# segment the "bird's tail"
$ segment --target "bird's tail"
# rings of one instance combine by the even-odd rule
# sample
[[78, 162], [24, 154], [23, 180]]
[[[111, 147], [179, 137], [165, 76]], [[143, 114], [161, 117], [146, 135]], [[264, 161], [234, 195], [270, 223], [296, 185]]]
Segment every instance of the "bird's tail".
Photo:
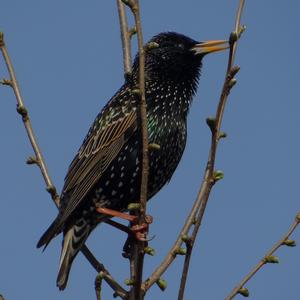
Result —
[[45, 232], [40, 239], [37, 244], [37, 248], [39, 248], [44, 245], [44, 249], [47, 247], [50, 242], [55, 236], [61, 232], [61, 227], [60, 216], [59, 214], [56, 218]]
[[85, 242], [91, 231], [90, 225], [88, 223], [85, 219], [82, 218], [77, 221], [75, 225], [71, 226], [64, 234], [64, 236], [60, 260], [59, 270], [56, 283], [60, 290], [64, 290], [67, 284], [68, 278], [72, 263], [74, 259]]

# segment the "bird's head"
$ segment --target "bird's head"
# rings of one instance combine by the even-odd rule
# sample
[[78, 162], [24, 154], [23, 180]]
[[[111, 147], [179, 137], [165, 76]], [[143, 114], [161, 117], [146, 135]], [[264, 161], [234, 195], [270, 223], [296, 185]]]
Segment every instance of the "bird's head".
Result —
[[[145, 64], [146, 78], [150, 79], [163, 79], [179, 81], [190, 80], [197, 80], [201, 66], [202, 58], [207, 54], [227, 49], [229, 46], [227, 41], [221, 40], [202, 42], [198, 42], [188, 37], [178, 33], [172, 32], [167, 32], [165, 33], [161, 33], [153, 37], [145, 46]], [[138, 70], [138, 54], [134, 63], [134, 70]]]

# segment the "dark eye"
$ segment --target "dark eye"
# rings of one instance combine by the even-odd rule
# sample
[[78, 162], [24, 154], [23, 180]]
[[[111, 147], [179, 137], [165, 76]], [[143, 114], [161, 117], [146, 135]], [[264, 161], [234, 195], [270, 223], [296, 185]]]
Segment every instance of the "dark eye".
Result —
[[181, 49], [184, 49], [186, 47], [184, 45], [180, 43], [179, 45], [178, 43], [178, 47]]

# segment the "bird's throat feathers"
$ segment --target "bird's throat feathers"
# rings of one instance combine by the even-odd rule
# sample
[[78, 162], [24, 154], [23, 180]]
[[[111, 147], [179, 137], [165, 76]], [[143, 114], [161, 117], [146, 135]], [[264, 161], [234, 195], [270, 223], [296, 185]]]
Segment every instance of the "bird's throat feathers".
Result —
[[[147, 104], [148, 109], [158, 109], [158, 107], [162, 107], [164, 111], [167, 111], [174, 114], [186, 115], [188, 113], [193, 97], [196, 92], [200, 75], [202, 64], [200, 58], [194, 56], [192, 61], [190, 57], [184, 60], [176, 59], [174, 62], [170, 61], [170, 57], [165, 57], [161, 56], [158, 60], [152, 53], [149, 58], [146, 54], [145, 71], [145, 80]], [[133, 69], [133, 84], [138, 85], [138, 58], [137, 56]]]
[[174, 118], [178, 117], [182, 117], [186, 118], [188, 112], [194, 95], [196, 91], [198, 83], [198, 79], [190, 80], [174, 81], [169, 79], [164, 81], [158, 80], [146, 80], [146, 93], [147, 109], [151, 112], [155, 114], [160, 114], [173, 116]]

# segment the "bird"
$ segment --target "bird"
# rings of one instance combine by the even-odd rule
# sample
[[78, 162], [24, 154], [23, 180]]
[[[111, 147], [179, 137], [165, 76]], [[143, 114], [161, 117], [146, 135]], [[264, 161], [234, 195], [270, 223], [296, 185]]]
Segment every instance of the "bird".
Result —
[[[120, 88], [108, 102], [96, 117], [68, 169], [61, 194], [59, 211], [57, 217], [39, 240], [37, 247], [47, 246], [53, 238], [63, 232], [63, 239], [58, 274], [56, 284], [60, 290], [65, 289], [73, 261], [90, 234], [98, 224], [110, 217], [95, 210], [99, 207], [121, 212], [125, 212], [129, 203], [139, 202], [141, 180], [142, 158], [142, 149], [141, 128], [139, 120], [139, 98], [134, 90], [138, 87], [139, 59], [138, 53], [134, 60], [131, 74]], [[164, 32], [156, 35], [145, 45], [145, 91], [147, 107], [147, 124], [149, 144], [155, 144], [157, 149], [149, 149], [149, 157], [148, 200], [156, 194], [165, 184], [169, 182], [181, 159], [185, 148], [187, 137], [187, 116], [198, 85], [203, 58], [206, 54], [228, 49], [228, 42], [224, 40], [215, 40], [204, 42], [199, 42], [182, 34], [174, 32]]]

